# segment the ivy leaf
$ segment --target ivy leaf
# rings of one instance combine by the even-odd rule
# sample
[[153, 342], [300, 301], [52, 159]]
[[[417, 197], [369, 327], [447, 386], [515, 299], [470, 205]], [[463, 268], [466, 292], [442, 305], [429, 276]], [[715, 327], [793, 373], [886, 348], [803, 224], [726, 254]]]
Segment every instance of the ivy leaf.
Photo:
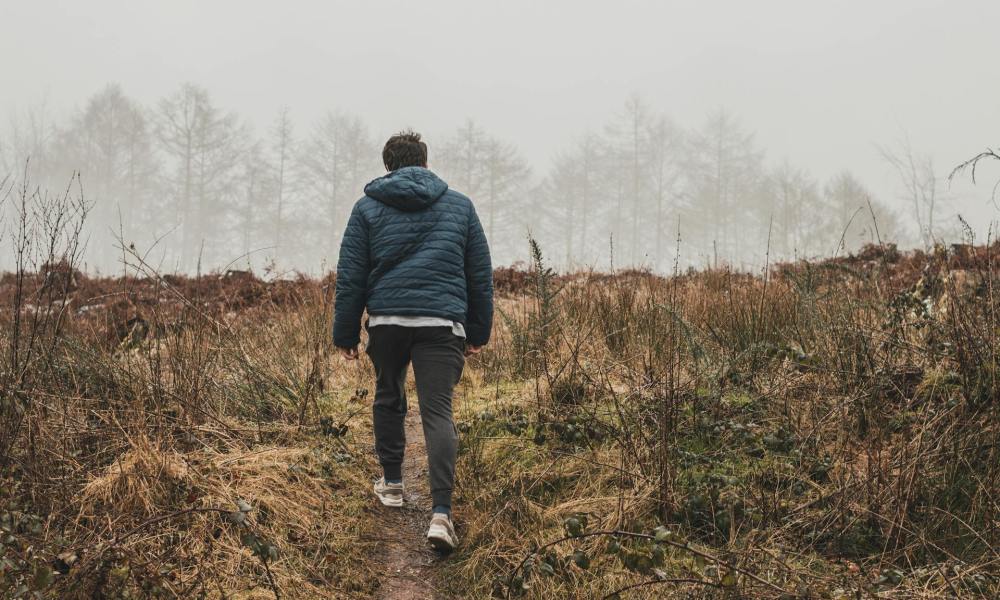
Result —
[[534, 569], [535, 561], [533, 557], [527, 560], [524, 564], [522, 569], [523, 573], [523, 579], [526, 580], [530, 577], [531, 574]]
[[31, 585], [31, 589], [39, 591], [48, 587], [53, 582], [53, 573], [51, 568], [44, 562], [40, 562], [35, 565]]
[[278, 559], [279, 555], [279, 550], [277, 546], [273, 544], [267, 544], [266, 548], [267, 554], [267, 560], [274, 561]]
[[666, 553], [663, 546], [657, 545], [652, 549], [652, 558], [653, 564], [657, 566], [661, 566], [665, 563]]
[[512, 583], [512, 588], [519, 593], [524, 593], [530, 589], [530, 584], [526, 578], [515, 577]]
[[673, 532], [662, 526], [658, 526], [653, 532], [655, 541], [659, 543], [670, 541], [673, 537]]
[[638, 555], [636, 559], [636, 565], [635, 570], [645, 575], [651, 573], [653, 566], [652, 561], [650, 557], [645, 555]]
[[584, 570], [588, 569], [591, 563], [589, 557], [583, 550], [578, 550], [573, 553], [572, 557], [573, 561], [579, 568]]
[[579, 518], [575, 517], [569, 517], [564, 522], [564, 526], [569, 536], [577, 537], [583, 534], [583, 524]]

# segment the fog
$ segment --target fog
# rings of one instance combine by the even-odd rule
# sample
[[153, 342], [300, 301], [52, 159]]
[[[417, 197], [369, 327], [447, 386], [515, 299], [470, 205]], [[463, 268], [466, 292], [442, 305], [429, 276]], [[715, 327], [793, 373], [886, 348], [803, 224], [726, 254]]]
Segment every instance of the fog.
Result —
[[[643, 266], [658, 269], [722, 262], [753, 269], [770, 260], [829, 255], [881, 239], [912, 248], [963, 240], [960, 214], [981, 242], [1000, 213], [991, 196], [1000, 166], [984, 163], [975, 186], [966, 174], [949, 183], [948, 175], [957, 164], [1000, 140], [1000, 80], [995, 71], [1000, 4], [984, 2], [903, 1], [773, 2], [455, 2], [166, 2], [6, 0], [0, 4], [0, 174], [16, 192], [27, 171], [31, 184], [59, 193], [79, 171], [73, 190], [92, 204], [87, 231], [87, 268], [110, 274], [121, 268], [113, 231], [148, 254], [163, 270], [246, 268], [317, 273], [334, 265], [340, 233], [365, 181], [382, 174], [378, 151], [387, 135], [408, 127], [422, 133], [430, 148], [430, 166], [473, 199], [486, 224], [498, 265], [527, 259], [529, 232], [557, 267]], [[206, 117], [205, 140], [197, 189], [184, 177], [175, 118], [187, 108]], [[1, 268], [9, 268], [9, 235], [2, 240]], [[14, 202], [7, 198], [6, 227], [14, 221]]]

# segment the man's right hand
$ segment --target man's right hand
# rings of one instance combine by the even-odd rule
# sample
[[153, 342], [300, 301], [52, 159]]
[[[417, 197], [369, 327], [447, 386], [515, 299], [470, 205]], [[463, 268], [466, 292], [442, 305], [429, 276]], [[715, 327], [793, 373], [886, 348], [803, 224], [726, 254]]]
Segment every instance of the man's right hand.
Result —
[[357, 346], [348, 348], [344, 347], [337, 347], [342, 356], [344, 360], [357, 360], [359, 357], [359, 352]]
[[464, 354], [466, 357], [470, 357], [480, 353], [484, 346], [475, 346], [466, 344]]

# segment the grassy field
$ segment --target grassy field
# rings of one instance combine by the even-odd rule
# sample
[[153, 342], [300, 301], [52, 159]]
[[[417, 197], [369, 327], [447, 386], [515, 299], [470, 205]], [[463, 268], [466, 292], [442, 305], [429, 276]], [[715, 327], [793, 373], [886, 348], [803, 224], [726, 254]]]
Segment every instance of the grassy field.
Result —
[[[1000, 380], [999, 245], [942, 247], [931, 253], [899, 253], [891, 246], [869, 247], [854, 257], [773, 266], [757, 276], [716, 269], [660, 277], [641, 272], [554, 274], [536, 249], [534, 265], [496, 272], [498, 307], [494, 342], [468, 364], [454, 401], [461, 439], [455, 504], [461, 549], [424, 569], [440, 598], [996, 598], [1000, 593], [1000, 460], [997, 453]], [[56, 242], [34, 264], [0, 278], [0, 553], [0, 598], [376, 598], [387, 580], [386, 541], [393, 537], [369, 488], [378, 471], [371, 447], [371, 364], [341, 362], [328, 340], [335, 280], [263, 281], [243, 271], [191, 278], [159, 275], [132, 253], [128, 277], [92, 279], [51, 258], [68, 255]]]

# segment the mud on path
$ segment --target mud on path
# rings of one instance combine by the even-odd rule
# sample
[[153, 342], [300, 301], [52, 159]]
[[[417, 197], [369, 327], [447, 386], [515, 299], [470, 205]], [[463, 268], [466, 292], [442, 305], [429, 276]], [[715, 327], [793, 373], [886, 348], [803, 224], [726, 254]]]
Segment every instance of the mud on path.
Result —
[[432, 549], [425, 539], [430, 517], [431, 501], [427, 476], [427, 457], [419, 411], [412, 405], [406, 416], [405, 426], [407, 445], [403, 468], [403, 478], [405, 485], [404, 506], [400, 509], [378, 505], [377, 515], [384, 521], [384, 533], [382, 541], [376, 551], [382, 563], [384, 575], [375, 597], [380, 600], [398, 600], [421, 599], [445, 600], [449, 597], [437, 589], [436, 569], [446, 558]]

